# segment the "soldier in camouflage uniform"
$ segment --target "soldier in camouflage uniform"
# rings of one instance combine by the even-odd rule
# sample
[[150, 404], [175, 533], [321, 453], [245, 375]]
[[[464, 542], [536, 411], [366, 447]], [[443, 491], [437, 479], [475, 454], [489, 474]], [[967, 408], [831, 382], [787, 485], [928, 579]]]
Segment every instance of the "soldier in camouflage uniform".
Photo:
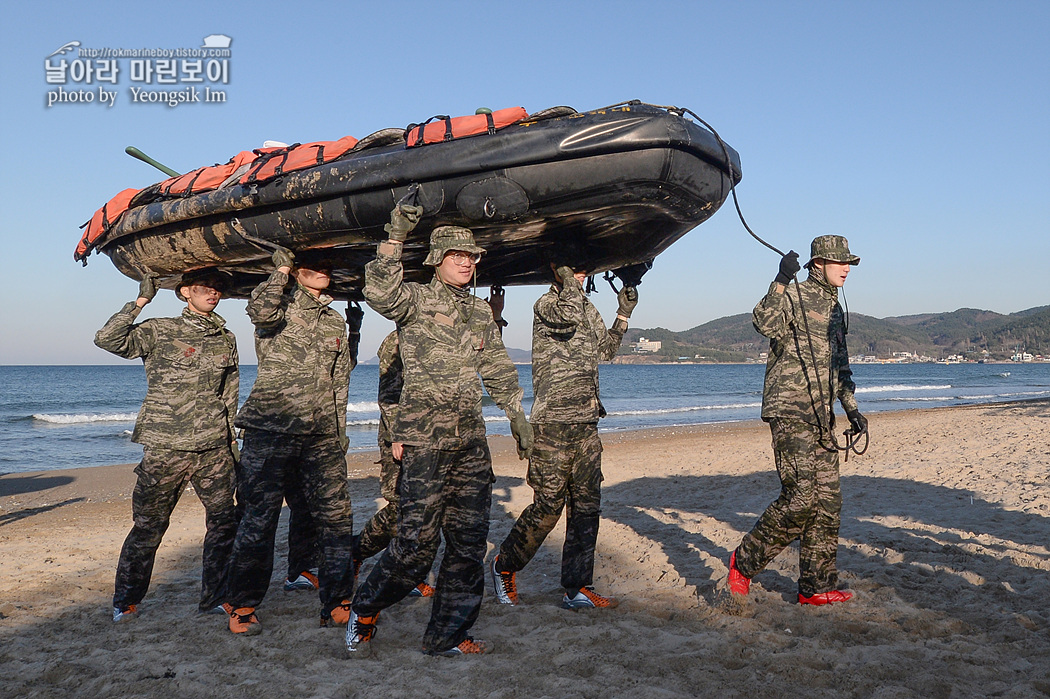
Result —
[[838, 450], [834, 435], [833, 401], [840, 400], [854, 432], [866, 430], [867, 422], [858, 410], [846, 344], [846, 323], [837, 295], [851, 267], [861, 260], [850, 252], [844, 236], [820, 236], [812, 241], [808, 280], [791, 287], [790, 282], [799, 269], [797, 253], [791, 252], [782, 259], [779, 274], [753, 312], [753, 327], [770, 340], [761, 416], [771, 427], [775, 460], [782, 485], [781, 495], [766, 510], [730, 558], [728, 584], [732, 594], [747, 595], [751, 578], [766, 567], [791, 541], [800, 540], [799, 603], [819, 605], [847, 601], [853, 593], [838, 589], [836, 558], [841, 503]]
[[[380, 421], [377, 438], [380, 455], [380, 476], [381, 496], [388, 501], [365, 525], [361, 532], [354, 540], [354, 553], [355, 567], [360, 566], [362, 561], [383, 551], [396, 533], [399, 510], [398, 484], [403, 445], [392, 441], [391, 428], [395, 421], [404, 378], [397, 330], [385, 337], [378, 350], [379, 370], [378, 403], [380, 410]], [[416, 597], [429, 597], [434, 595], [434, 589], [423, 580], [409, 594]]]
[[[296, 469], [287, 469], [285, 484], [285, 499], [289, 510], [287, 574], [283, 587], [286, 592], [303, 591], [316, 591], [319, 586], [317, 571], [321, 553], [318, 544], [319, 533]], [[363, 315], [363, 310], [357, 302], [348, 302], [346, 310], [346, 318], [348, 329], [348, 349], [351, 372], [357, 365]]]
[[182, 492], [190, 482], [205, 508], [206, 515], [200, 612], [213, 611], [221, 601], [224, 574], [237, 526], [233, 453], [234, 433], [232, 420], [237, 408], [239, 368], [235, 337], [225, 329], [225, 321], [213, 311], [226, 287], [226, 279], [218, 273], [205, 271], [183, 275], [175, 292], [188, 304], [179, 318], [154, 318], [135, 325], [135, 319], [156, 294], [155, 278], [147, 275], [142, 281], [137, 301], [127, 303], [95, 336], [96, 346], [127, 359], [142, 358], [149, 386], [131, 439], [144, 447], [132, 501], [134, 525], [124, 543], [118, 563], [113, 601], [114, 622], [132, 619], [148, 589], [157, 550]]
[[515, 573], [527, 565], [566, 509], [566, 536], [562, 551], [561, 584], [565, 591], [561, 606], [570, 609], [617, 607], [618, 600], [598, 594], [592, 589], [595, 547], [600, 519], [601, 445], [596, 424], [606, 414], [599, 397], [598, 362], [610, 360], [617, 352], [638, 299], [635, 287], [624, 286], [618, 294], [619, 309], [612, 327], [607, 330], [600, 315], [583, 291], [586, 271], [563, 266], [555, 269], [555, 284], [534, 305], [532, 368], [534, 401], [529, 420], [535, 431], [535, 440], [526, 480], [534, 491], [534, 499], [517, 520], [492, 563], [493, 584], [498, 602], [505, 604], [518, 604]]
[[299, 482], [319, 532], [320, 558], [318, 576], [322, 626], [345, 624], [349, 614], [349, 599], [353, 585], [353, 567], [351, 563], [352, 519], [346, 467], [346, 415], [351, 365], [346, 326], [341, 316], [328, 306], [333, 300], [323, 292], [330, 282], [330, 268], [324, 263], [303, 264], [293, 269], [294, 259], [290, 252], [280, 248], [272, 255], [276, 270], [254, 290], [246, 309], [256, 329], [256, 346], [259, 362], [257, 379], [234, 424], [244, 429], [240, 492], [245, 504], [229, 565], [227, 602], [232, 606], [228, 628], [234, 633], [256, 634], [262, 630], [254, 610], [265, 596], [273, 569], [275, 534], [289, 474]]
[[390, 239], [379, 245], [376, 259], [366, 265], [364, 296], [373, 309], [397, 323], [404, 371], [404, 384], [391, 439], [404, 445], [399, 486], [400, 514], [397, 534], [355, 594], [346, 637], [350, 656], [367, 655], [379, 612], [407, 596], [431, 566], [443, 535], [445, 544], [430, 620], [423, 639], [424, 653], [453, 655], [487, 652], [488, 645], [467, 635], [478, 615], [484, 590], [484, 556], [486, 551], [493, 474], [482, 412], [482, 385], [507, 414], [521, 453], [531, 448], [532, 434], [523, 412], [517, 371], [507, 353], [489, 307], [467, 289], [483, 250], [476, 245], [469, 229], [443, 225], [433, 230], [426, 265], [435, 267], [435, 278], [428, 284], [404, 283], [401, 260], [402, 244], [423, 211], [419, 207], [400, 205], [394, 208], [387, 230]]

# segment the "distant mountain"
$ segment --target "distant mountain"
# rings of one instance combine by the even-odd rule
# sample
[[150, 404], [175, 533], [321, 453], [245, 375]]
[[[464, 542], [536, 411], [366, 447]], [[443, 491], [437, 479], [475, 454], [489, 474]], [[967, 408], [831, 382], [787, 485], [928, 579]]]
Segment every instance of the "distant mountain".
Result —
[[[912, 315], [880, 319], [857, 313], [850, 313], [848, 343], [851, 355], [864, 354], [888, 359], [897, 351], [941, 359], [953, 354], [974, 358], [1007, 359], [1021, 348], [1032, 354], [1050, 355], [1050, 306], [1042, 306], [1007, 315], [985, 310], [965, 308], [948, 313]], [[732, 361], [757, 361], [759, 353], [768, 350], [768, 340], [754, 330], [749, 313], [720, 318], [688, 330], [675, 332], [660, 328], [647, 329], [631, 328], [616, 360], [621, 362], [694, 360], [719, 362]], [[636, 355], [630, 345], [642, 338], [663, 343], [660, 352], [648, 355]]]

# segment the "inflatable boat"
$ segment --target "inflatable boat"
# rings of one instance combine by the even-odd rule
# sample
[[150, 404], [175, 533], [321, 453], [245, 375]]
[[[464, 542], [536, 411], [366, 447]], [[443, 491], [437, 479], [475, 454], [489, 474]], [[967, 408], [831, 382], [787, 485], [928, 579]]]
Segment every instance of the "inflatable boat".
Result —
[[431, 274], [422, 265], [432, 227], [445, 224], [468, 226], [487, 253], [478, 268], [478, 285], [521, 285], [549, 283], [549, 253], [557, 245], [568, 244], [581, 251], [592, 274], [643, 266], [716, 212], [741, 176], [739, 156], [712, 131], [687, 116], [688, 110], [630, 102], [585, 113], [561, 106], [530, 115], [521, 107], [452, 118], [442, 115], [404, 129], [384, 129], [358, 141], [348, 136], [337, 141], [273, 146], [240, 153], [224, 164], [200, 168], [139, 190], [124, 190], [98, 211], [86, 225], [74, 257], [85, 264], [92, 251], [106, 254], [123, 274], [138, 280], [147, 272], [158, 274], [168, 289], [186, 271], [214, 266], [233, 275], [229, 296], [243, 298], [271, 272], [270, 255], [277, 244], [295, 251], [298, 258], [324, 257], [334, 264], [331, 294], [340, 299], [360, 299], [364, 265], [373, 258], [393, 206], [407, 197], [424, 209], [423, 219], [404, 247], [405, 279], [427, 282]]

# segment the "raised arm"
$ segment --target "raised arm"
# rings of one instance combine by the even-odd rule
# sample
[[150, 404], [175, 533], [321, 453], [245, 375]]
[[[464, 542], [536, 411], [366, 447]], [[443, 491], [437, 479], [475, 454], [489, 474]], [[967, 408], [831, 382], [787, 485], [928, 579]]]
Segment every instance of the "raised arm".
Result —
[[152, 300], [156, 293], [156, 277], [147, 273], [140, 283], [138, 298], [134, 301], [128, 303], [109, 319], [105, 325], [96, 334], [94, 340], [96, 346], [126, 359], [133, 359], [145, 356], [152, 351], [155, 343], [155, 337], [148, 324], [136, 325], [134, 323], [144, 306]]
[[413, 230], [422, 213], [422, 207], [398, 204], [391, 213], [391, 223], [384, 227], [390, 238], [378, 245], [376, 259], [368, 263], [365, 268], [365, 283], [363, 291], [366, 301], [372, 308], [385, 317], [398, 323], [403, 323], [410, 318], [414, 306], [411, 294], [404, 284], [401, 259], [403, 244], [409, 232]]
[[279, 247], [273, 254], [275, 269], [268, 278], [254, 289], [246, 308], [247, 313], [252, 322], [258, 330], [266, 331], [274, 329], [283, 323], [287, 302], [283, 294], [289, 282], [291, 269], [294, 262], [294, 255], [288, 250]]

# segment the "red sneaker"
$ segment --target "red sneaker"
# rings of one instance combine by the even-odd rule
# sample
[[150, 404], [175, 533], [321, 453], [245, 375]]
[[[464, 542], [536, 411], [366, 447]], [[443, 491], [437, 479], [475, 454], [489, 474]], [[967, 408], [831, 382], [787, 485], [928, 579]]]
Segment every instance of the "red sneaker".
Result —
[[828, 592], [820, 593], [810, 596], [805, 596], [800, 593], [798, 597], [799, 604], [804, 605], [824, 605], [848, 601], [854, 596], [851, 592], [843, 590], [833, 590]]
[[732, 594], [743, 596], [748, 596], [751, 579], [744, 576], [737, 568], [735, 564], [735, 549], [731, 556], [729, 563], [728, 585]]

